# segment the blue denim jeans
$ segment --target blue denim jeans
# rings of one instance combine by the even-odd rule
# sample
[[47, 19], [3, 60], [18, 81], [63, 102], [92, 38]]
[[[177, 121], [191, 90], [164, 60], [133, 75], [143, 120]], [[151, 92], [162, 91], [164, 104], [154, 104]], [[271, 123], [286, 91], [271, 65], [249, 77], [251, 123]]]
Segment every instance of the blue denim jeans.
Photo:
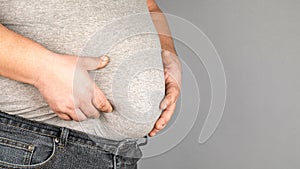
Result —
[[[125, 139], [120, 141], [116, 141], [94, 136], [81, 132], [62, 127], [55, 126], [39, 122], [32, 121], [19, 117], [0, 112], [0, 168], [9, 168], [52, 169], [112, 169], [116, 168], [121, 169], [136, 169], [138, 160], [141, 158], [142, 154], [139, 146], [145, 143], [139, 144], [137, 139]], [[146, 143], [148, 139], [145, 137]]]

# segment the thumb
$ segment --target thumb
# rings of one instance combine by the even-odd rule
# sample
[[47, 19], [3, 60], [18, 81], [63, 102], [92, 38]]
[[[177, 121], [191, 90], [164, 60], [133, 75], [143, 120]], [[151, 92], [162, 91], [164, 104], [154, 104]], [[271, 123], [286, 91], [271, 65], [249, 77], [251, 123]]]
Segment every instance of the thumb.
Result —
[[110, 59], [107, 55], [104, 55], [100, 57], [80, 57], [78, 61], [79, 65], [80, 65], [87, 69], [88, 70], [96, 70], [102, 68], [103, 68], [109, 63]]

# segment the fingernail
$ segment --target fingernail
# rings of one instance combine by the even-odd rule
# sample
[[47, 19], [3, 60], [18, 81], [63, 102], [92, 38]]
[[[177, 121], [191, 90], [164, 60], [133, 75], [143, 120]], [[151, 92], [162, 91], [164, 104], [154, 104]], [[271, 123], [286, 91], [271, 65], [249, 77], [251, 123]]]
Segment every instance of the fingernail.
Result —
[[114, 108], [113, 104], [111, 104], [111, 102], [108, 98], [107, 100], [111, 106], [110, 110], [108, 111], [111, 112], [115, 109]]
[[114, 110], [113, 109], [111, 105], [107, 112], [110, 113]]
[[165, 103], [163, 106], [163, 109], [166, 109], [167, 107], [167, 105]]
[[163, 110], [167, 108], [167, 105], [164, 103], [162, 103], [161, 108]]
[[101, 55], [100, 59], [105, 62], [109, 61], [111, 59], [106, 55], [102, 56]]

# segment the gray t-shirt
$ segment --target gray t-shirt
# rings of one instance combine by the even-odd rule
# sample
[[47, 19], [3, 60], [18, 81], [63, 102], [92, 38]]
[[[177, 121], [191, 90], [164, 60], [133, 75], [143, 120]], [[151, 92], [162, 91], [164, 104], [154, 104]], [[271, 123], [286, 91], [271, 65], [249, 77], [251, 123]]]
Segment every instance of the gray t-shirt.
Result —
[[147, 8], [146, 0], [90, 0], [86, 1], [78, 0], [56, 0], [52, 1], [46, 0], [0, 0], [0, 23], [12, 30], [37, 42], [52, 51], [59, 53], [80, 56], [99, 56], [103, 54], [109, 55], [111, 60], [107, 67], [94, 72], [94, 80], [116, 109], [111, 113], [102, 113], [100, 118], [87, 120], [82, 122], [60, 120], [49, 107], [35, 87], [5, 78], [0, 76], [0, 110], [7, 113], [21, 116], [28, 119], [71, 128], [95, 135], [111, 139], [120, 140], [125, 138], [142, 137], [150, 131], [161, 112], [159, 105], [164, 96], [164, 78], [159, 39]]

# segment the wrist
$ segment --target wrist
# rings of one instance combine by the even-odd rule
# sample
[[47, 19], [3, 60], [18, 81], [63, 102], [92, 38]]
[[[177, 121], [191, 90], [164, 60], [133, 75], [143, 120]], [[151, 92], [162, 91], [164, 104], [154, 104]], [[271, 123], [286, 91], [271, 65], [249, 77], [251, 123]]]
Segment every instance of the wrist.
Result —
[[162, 47], [162, 51], [167, 51], [177, 56], [177, 51], [172, 47]]
[[48, 78], [50, 73], [56, 67], [55, 65], [55, 61], [59, 54], [49, 51], [44, 52], [46, 53], [41, 54], [38, 59], [37, 59], [35, 68], [33, 71], [33, 76], [31, 80], [30, 84], [38, 88], [44, 85], [45, 82], [44, 82], [48, 75]]

